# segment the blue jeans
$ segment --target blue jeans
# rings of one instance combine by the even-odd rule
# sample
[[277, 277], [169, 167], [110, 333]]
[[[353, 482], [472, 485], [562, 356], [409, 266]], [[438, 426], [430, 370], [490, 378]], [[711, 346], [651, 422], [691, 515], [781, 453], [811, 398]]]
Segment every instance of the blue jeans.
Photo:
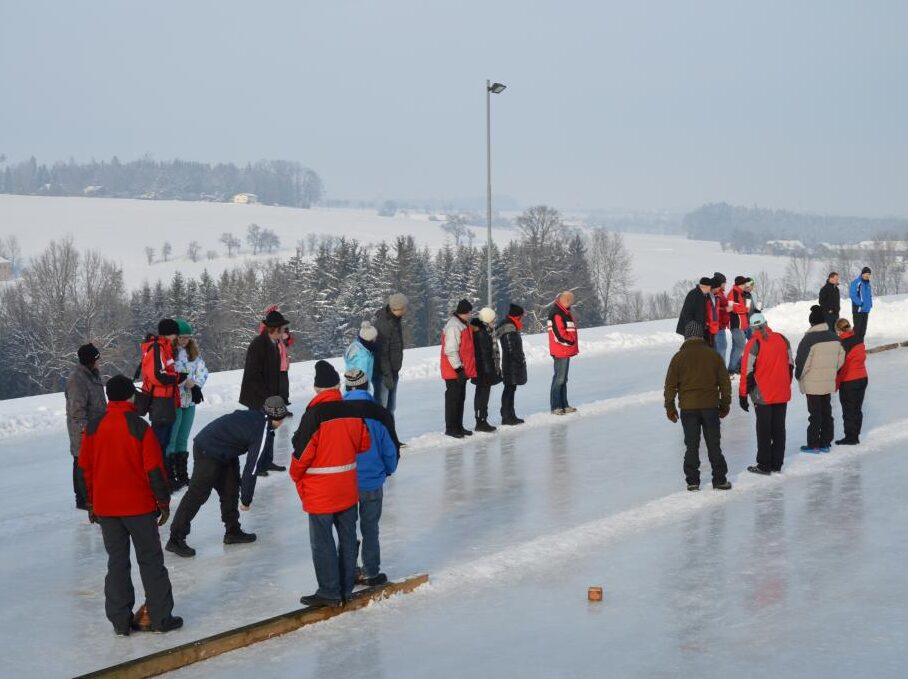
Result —
[[170, 443], [174, 422], [168, 422], [164, 423], [160, 422], [152, 422], [151, 425], [152, 430], [160, 446], [163, 455], [166, 451]]
[[731, 329], [732, 341], [732, 347], [728, 365], [728, 372], [734, 374], [740, 373], [742, 359], [746, 342], [745, 332], [740, 329]]
[[550, 400], [551, 410], [561, 409], [568, 407], [567, 392], [567, 386], [570, 358], [554, 358], [554, 372], [551, 385]]
[[714, 338], [714, 347], [719, 354], [723, 361], [723, 364], [726, 360], [727, 352], [727, 333], [725, 329], [720, 329]]
[[375, 401], [387, 409], [392, 415], [396, 407], [396, 393], [399, 380], [399, 375], [395, 375], [393, 379], [393, 386], [389, 389], [385, 387], [382, 375], [377, 370], [373, 376], [373, 391]]
[[382, 511], [383, 490], [380, 486], [378, 489], [369, 491], [359, 490], [359, 499], [360, 531], [362, 535], [362, 544], [361, 548], [363, 567], [363, 575], [367, 578], [376, 577], [380, 572], [379, 523]]
[[[308, 514], [309, 524], [310, 545], [318, 586], [317, 594], [322, 597], [336, 601], [347, 599], [351, 596], [355, 582], [357, 539], [356, 525], [357, 519], [357, 504], [344, 511], [331, 514]], [[336, 529], [338, 537], [336, 544], [332, 528]]]

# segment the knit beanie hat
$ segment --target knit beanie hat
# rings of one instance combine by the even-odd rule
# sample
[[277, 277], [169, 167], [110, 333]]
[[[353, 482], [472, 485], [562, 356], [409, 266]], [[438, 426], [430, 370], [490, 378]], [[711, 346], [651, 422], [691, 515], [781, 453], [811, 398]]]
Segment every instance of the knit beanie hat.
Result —
[[521, 317], [524, 313], [524, 309], [520, 305], [513, 303], [509, 304], [508, 316], [517, 317]]
[[178, 334], [182, 336], [187, 336], [193, 334], [193, 328], [189, 322], [183, 319], [175, 319], [178, 327]]
[[315, 365], [315, 372], [314, 387], [323, 389], [328, 388], [338, 387], [340, 383], [340, 376], [334, 367], [328, 362], [320, 359]]
[[713, 286], [713, 282], [712, 278], [708, 277], [702, 277], [699, 282], [699, 285], [705, 285], [710, 287], [711, 289]]
[[358, 336], [362, 339], [368, 342], [373, 342], [376, 340], [378, 333], [377, 329], [372, 325], [370, 321], [366, 320], [361, 323], [361, 327]]
[[179, 328], [177, 322], [170, 318], [160, 319], [158, 326], [158, 336], [179, 335]]
[[77, 354], [79, 363], [87, 367], [96, 361], [100, 357], [100, 353], [92, 343], [88, 343], [79, 347]]
[[744, 276], [740, 275], [735, 277], [734, 282], [735, 286], [742, 286], [747, 282], [747, 278]]
[[348, 389], [353, 389], [367, 385], [368, 381], [366, 374], [361, 369], [355, 368], [351, 368], [344, 373], [345, 385]]
[[265, 401], [262, 409], [270, 420], [281, 420], [287, 417], [288, 411], [284, 399], [280, 396], [270, 396]]
[[761, 328], [767, 324], [767, 321], [765, 317], [762, 313], [756, 313], [751, 316], [750, 321], [750, 325], [755, 329]]
[[825, 322], [825, 316], [822, 308], [818, 305], [813, 305], [810, 310], [809, 321], [810, 325], [812, 326], [821, 324]]
[[456, 314], [466, 314], [472, 312], [473, 307], [471, 303], [465, 299], [461, 299], [458, 303], [454, 312]]
[[495, 311], [489, 307], [483, 307], [479, 312], [479, 318], [483, 323], [487, 324], [491, 324], [495, 321], [496, 315]]
[[720, 272], [714, 272], [713, 281], [717, 283], [715, 287], [719, 287], [727, 282], [725, 275]]
[[118, 374], [110, 378], [106, 384], [105, 390], [109, 401], [115, 402], [120, 401], [126, 401], [135, 395], [136, 391], [134, 384], [129, 378], [122, 374]]
[[692, 320], [685, 325], [684, 332], [684, 339], [699, 338], [703, 338], [703, 327], [701, 323]]
[[402, 293], [393, 293], [388, 300], [388, 305], [391, 310], [405, 310], [408, 308], [409, 304], [408, 298]]
[[861, 273], [862, 275], [865, 274], [872, 274], [871, 268], [866, 266], [862, 269]]

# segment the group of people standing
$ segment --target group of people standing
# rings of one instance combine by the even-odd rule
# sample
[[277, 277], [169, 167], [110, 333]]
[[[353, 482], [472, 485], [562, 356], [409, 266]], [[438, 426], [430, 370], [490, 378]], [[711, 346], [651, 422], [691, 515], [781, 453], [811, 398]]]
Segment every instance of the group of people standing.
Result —
[[[688, 491], [700, 490], [700, 436], [705, 440], [714, 489], [730, 490], [727, 464], [721, 450], [721, 420], [730, 414], [732, 395], [731, 376], [739, 375], [738, 394], [740, 407], [747, 412], [753, 402], [756, 419], [757, 462], [746, 470], [765, 476], [782, 470], [786, 444], [786, 415], [794, 378], [805, 396], [809, 415], [805, 442], [799, 450], [806, 453], [829, 453], [835, 436], [831, 397], [838, 390], [843, 415], [844, 436], [834, 442], [838, 445], [858, 445], [863, 421], [862, 406], [868, 382], [864, 337], [872, 304], [871, 270], [866, 266], [850, 286], [854, 324], [840, 317], [839, 275], [832, 271], [808, 317], [809, 327], [793, 355], [788, 338], [771, 329], [764, 315], [753, 304], [753, 279], [738, 275], [730, 292], [725, 292], [726, 277], [720, 273], [701, 278], [698, 285], [687, 295], [676, 327], [684, 337], [684, 342], [670, 363], [665, 380], [664, 401], [668, 420], [683, 423], [685, 445], [684, 470]], [[726, 332], [730, 328], [733, 346], [726, 366]]]

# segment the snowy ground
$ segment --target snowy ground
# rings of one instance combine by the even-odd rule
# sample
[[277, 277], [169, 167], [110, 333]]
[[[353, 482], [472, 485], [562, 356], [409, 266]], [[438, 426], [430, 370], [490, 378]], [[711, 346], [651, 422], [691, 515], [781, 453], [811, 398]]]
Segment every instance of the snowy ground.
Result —
[[[127, 286], [134, 289], [145, 280], [170, 279], [177, 269], [188, 275], [198, 275], [205, 269], [214, 274], [253, 257], [245, 254], [231, 259], [224, 256], [218, 237], [227, 231], [242, 239], [244, 252], [246, 227], [251, 223], [275, 230], [285, 249], [273, 256], [290, 257], [296, 242], [310, 234], [345, 235], [365, 243], [393, 240], [397, 235], [411, 235], [420, 243], [434, 249], [441, 247], [446, 237], [438, 222], [430, 222], [426, 213], [381, 217], [371, 210], [317, 208], [308, 210], [272, 206], [198, 202], [0, 195], [0, 236], [17, 235], [26, 258], [41, 251], [49, 240], [71, 235], [80, 249], [98, 248], [103, 242], [103, 253], [122, 265]], [[780, 257], [723, 253], [718, 243], [688, 240], [679, 236], [625, 234], [626, 244], [634, 255], [633, 287], [646, 292], [658, 292], [670, 288], [679, 280], [710, 274], [718, 268], [731, 279], [737, 274], [756, 275], [764, 269], [773, 279], [783, 275], [787, 260]], [[148, 265], [143, 251], [147, 245], [156, 249], [158, 259], [163, 242], [169, 241], [174, 249], [171, 261]], [[203, 257], [197, 264], [189, 261], [184, 252], [192, 239], [201, 242]], [[517, 236], [514, 230], [494, 229], [495, 242], [502, 244]], [[223, 253], [217, 260], [206, 260], [203, 254], [210, 249]], [[475, 229], [478, 243], [485, 240], [485, 229]]]
[[[181, 676], [385, 676], [389, 677], [612, 676], [903, 676], [908, 583], [903, 566], [908, 550], [902, 483], [908, 464], [903, 453], [908, 435], [903, 389], [908, 349], [872, 356], [863, 446], [818, 457], [795, 453], [807, 424], [803, 398], [796, 397], [789, 411], [789, 443], [785, 474], [767, 480], [740, 473], [753, 460], [753, 416], [735, 408], [724, 424], [724, 446], [735, 489], [727, 493], [682, 491], [680, 429], [663, 418], [660, 389], [668, 359], [679, 343], [666, 322], [584, 332], [582, 356], [572, 364], [569, 394], [581, 412], [562, 419], [545, 414], [550, 365], [541, 354], [541, 338], [531, 338], [530, 384], [518, 391], [518, 413], [531, 414], [527, 425], [460, 443], [440, 436], [443, 385], [427, 368], [437, 349], [408, 353], [398, 416], [402, 435], [410, 441], [398, 474], [388, 482], [382, 527], [383, 567], [393, 578], [428, 570], [432, 583], [420, 591], [175, 673]], [[0, 404], [0, 434], [0, 455], [5, 462], [0, 488], [5, 505], [0, 534], [7, 547], [0, 562], [4, 609], [3, 649], [8, 676], [70, 676], [296, 608], [299, 596], [315, 589], [305, 522], [292, 484], [282, 475], [262, 479], [243, 527], [259, 534], [256, 545], [225, 547], [214, 500], [201, 511], [188, 542], [200, 551], [192, 561], [167, 555], [178, 613], [188, 622], [178, 633], [115, 638], [103, 614], [104, 551], [99, 531], [72, 507], [69, 462], [58, 394]], [[908, 299], [884, 300], [871, 318], [870, 344], [908, 337]], [[212, 378], [213, 403], [199, 410], [199, 426], [228, 409], [239, 375], [229, 372]], [[770, 311], [770, 321], [797, 341], [805, 325], [806, 304]], [[312, 366], [293, 366], [297, 410], [301, 409]], [[586, 586], [603, 585], [607, 596], [602, 604], [586, 603]], [[280, 430], [278, 461], [289, 456], [289, 430]], [[29, 420], [28, 406], [48, 408]]]

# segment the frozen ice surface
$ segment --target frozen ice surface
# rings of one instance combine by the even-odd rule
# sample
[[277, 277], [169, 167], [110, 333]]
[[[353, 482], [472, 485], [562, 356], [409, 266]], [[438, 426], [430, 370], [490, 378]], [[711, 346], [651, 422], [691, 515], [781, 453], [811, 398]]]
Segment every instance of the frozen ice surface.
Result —
[[[668, 359], [678, 343], [667, 341], [582, 357], [571, 365], [570, 396], [581, 412], [560, 419], [546, 412], [550, 364], [533, 362], [529, 385], [517, 391], [518, 413], [533, 414], [525, 426], [459, 443], [440, 436], [443, 390], [437, 377], [401, 383], [400, 430], [413, 443], [386, 488], [382, 535], [383, 568], [393, 578], [428, 570], [432, 583], [419, 591], [181, 671], [186, 676], [465, 676], [904, 676], [908, 583], [903, 569], [908, 547], [902, 484], [908, 466], [903, 454], [908, 437], [904, 390], [908, 350], [870, 357], [871, 385], [866, 407], [865, 445], [818, 457], [795, 454], [807, 423], [803, 398], [796, 395], [789, 412], [789, 452], [784, 475], [767, 479], [739, 473], [753, 461], [753, 416], [735, 408], [723, 426], [724, 446], [735, 489], [725, 494], [708, 489], [708, 465], [704, 457], [704, 492], [683, 491], [680, 428], [664, 419], [659, 391]], [[0, 439], [2, 516], [0, 520], [4, 671], [7, 676], [72, 676], [297, 608], [299, 595], [315, 590], [305, 519], [293, 486], [284, 474], [260, 480], [251, 512], [242, 516], [244, 528], [260, 535], [256, 544], [225, 547], [215, 499], [210, 500], [194, 522], [189, 541], [199, 554], [189, 561], [167, 554], [178, 614], [187, 620], [183, 631], [116, 639], [103, 613], [104, 552], [99, 531], [72, 507], [68, 450], [63, 426]], [[199, 409], [199, 427], [230, 406], [225, 404]], [[586, 587], [602, 584], [606, 601], [588, 605]], [[288, 457], [290, 427], [279, 432], [278, 462]], [[137, 603], [143, 599], [136, 570]], [[39, 404], [55, 409], [50, 396]]]

